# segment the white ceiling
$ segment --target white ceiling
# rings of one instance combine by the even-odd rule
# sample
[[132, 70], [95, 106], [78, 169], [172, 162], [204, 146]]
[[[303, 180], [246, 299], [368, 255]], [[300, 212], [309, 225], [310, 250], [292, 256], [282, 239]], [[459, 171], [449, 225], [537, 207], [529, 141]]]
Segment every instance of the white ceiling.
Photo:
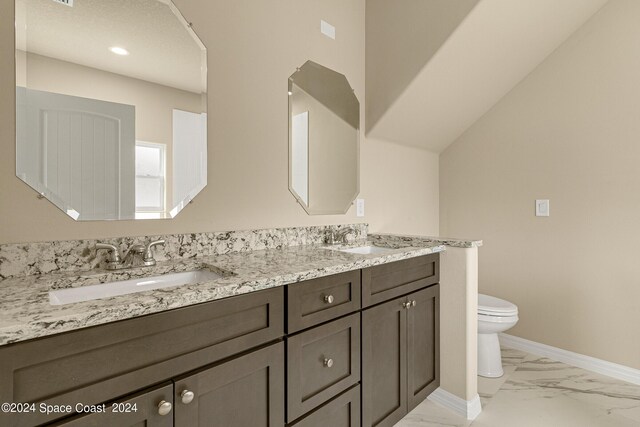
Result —
[[[206, 92], [206, 64], [204, 48], [174, 6], [165, 0], [73, 0], [73, 8], [50, 0], [16, 0], [16, 48], [29, 52], [197, 93]], [[123, 47], [131, 53], [127, 56], [118, 56], [108, 50], [113, 46]]]
[[605, 4], [608, 0], [481, 0], [397, 99], [368, 133], [368, 137], [387, 140], [407, 145], [422, 147], [435, 152], [441, 152], [483, 115]]

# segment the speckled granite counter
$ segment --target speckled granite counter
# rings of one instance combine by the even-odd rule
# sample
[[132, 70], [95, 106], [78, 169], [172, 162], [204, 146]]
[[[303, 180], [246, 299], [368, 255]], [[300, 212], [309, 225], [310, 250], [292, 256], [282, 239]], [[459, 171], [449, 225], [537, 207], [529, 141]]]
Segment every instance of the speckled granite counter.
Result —
[[474, 239], [464, 239], [440, 237], [414, 236], [415, 235], [399, 235], [379, 233], [367, 234], [368, 240], [383, 245], [392, 245], [390, 244], [400, 245], [404, 244], [411, 245], [420, 245], [439, 244], [451, 247], [464, 248], [480, 247], [484, 244], [482, 240]]
[[[363, 255], [332, 250], [320, 245], [304, 245], [164, 261], [152, 268], [136, 268], [114, 272], [96, 270], [82, 273], [74, 272], [48, 274], [10, 278], [0, 281], [0, 346], [15, 342], [186, 306], [316, 278], [442, 251], [446, 248], [443, 243], [432, 238], [425, 239], [386, 235], [376, 235], [374, 241], [376, 245], [394, 248], [387, 253]], [[139, 277], [147, 277], [170, 272], [193, 270], [200, 268], [210, 268], [219, 272], [228, 272], [222, 277], [210, 282], [180, 286], [84, 302], [55, 306], [50, 304], [48, 291], [53, 288], [65, 288]], [[352, 245], [364, 245], [368, 242], [358, 241]]]

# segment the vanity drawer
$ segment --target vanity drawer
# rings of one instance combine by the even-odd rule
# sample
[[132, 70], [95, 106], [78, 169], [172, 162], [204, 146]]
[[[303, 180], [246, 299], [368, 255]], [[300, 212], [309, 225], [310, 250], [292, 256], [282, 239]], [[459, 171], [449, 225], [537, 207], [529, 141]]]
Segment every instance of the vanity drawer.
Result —
[[287, 329], [288, 333], [293, 333], [359, 310], [361, 306], [361, 270], [357, 270], [315, 279], [287, 286], [288, 316]]
[[380, 303], [439, 282], [439, 253], [409, 259], [376, 266], [362, 270], [362, 306], [366, 307]]
[[[0, 347], [0, 402], [45, 402], [58, 405], [74, 405], [78, 403], [95, 404], [112, 400], [188, 372], [282, 337], [284, 333], [284, 295], [282, 287], [266, 290], [74, 331], [16, 344]], [[0, 414], [0, 426], [31, 426], [57, 419], [61, 416], [35, 413], [15, 415]]]
[[287, 339], [287, 358], [288, 364], [287, 387], [287, 421], [291, 422], [355, 384], [360, 380], [360, 312], [352, 315], [306, 331]]
[[360, 386], [355, 386], [308, 415], [296, 423], [291, 427], [324, 427], [328, 426], [335, 427], [360, 427], [360, 421], [361, 417], [360, 410]]

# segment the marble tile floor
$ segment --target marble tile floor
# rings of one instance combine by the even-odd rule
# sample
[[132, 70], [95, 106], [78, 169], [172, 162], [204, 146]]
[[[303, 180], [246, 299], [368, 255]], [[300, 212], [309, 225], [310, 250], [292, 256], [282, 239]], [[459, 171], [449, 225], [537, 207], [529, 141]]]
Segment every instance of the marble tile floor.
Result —
[[497, 380], [479, 377], [478, 388], [483, 410], [476, 420], [469, 421], [428, 400], [424, 401], [395, 426], [398, 427], [434, 427], [438, 426], [475, 427], [640, 427], [640, 386], [628, 383], [538, 356], [503, 347], [502, 352], [505, 375]]

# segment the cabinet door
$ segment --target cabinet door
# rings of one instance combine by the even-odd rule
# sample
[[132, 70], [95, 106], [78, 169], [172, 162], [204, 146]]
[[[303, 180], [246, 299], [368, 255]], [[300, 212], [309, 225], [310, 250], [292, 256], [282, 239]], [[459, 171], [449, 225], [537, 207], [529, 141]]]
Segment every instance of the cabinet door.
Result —
[[408, 412], [413, 409], [438, 387], [439, 383], [439, 285], [435, 285], [412, 294], [407, 297], [412, 302], [411, 307], [407, 312], [407, 349], [408, 367], [407, 371], [408, 379]]
[[[215, 427], [239, 427], [254, 426], [275, 427], [284, 425], [284, 342], [279, 342], [179, 380], [175, 382], [175, 427]], [[192, 392], [193, 400], [187, 403], [187, 399], [183, 400], [183, 394], [187, 395]]]
[[392, 426], [407, 413], [407, 310], [403, 306], [405, 299], [399, 298], [366, 310], [362, 314], [362, 380], [363, 396], [362, 400], [363, 426]]
[[140, 393], [116, 402], [105, 405], [106, 413], [94, 413], [84, 416], [74, 417], [52, 425], [62, 427], [93, 427], [112, 426], [131, 427], [144, 425], [150, 427], [173, 427], [173, 412], [171, 408], [173, 404], [173, 384], [168, 384], [162, 387]]

